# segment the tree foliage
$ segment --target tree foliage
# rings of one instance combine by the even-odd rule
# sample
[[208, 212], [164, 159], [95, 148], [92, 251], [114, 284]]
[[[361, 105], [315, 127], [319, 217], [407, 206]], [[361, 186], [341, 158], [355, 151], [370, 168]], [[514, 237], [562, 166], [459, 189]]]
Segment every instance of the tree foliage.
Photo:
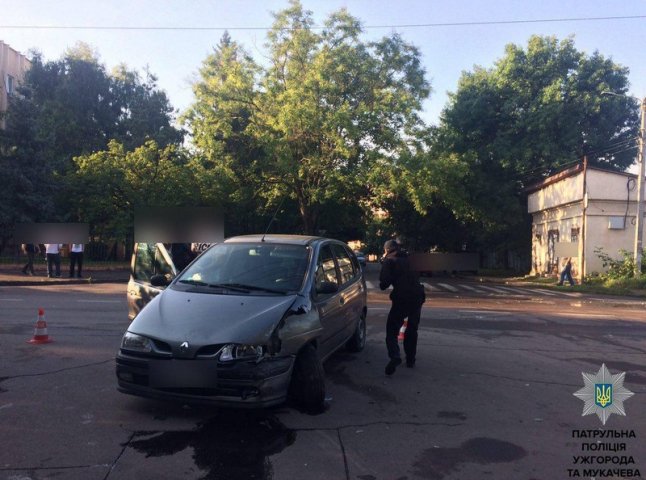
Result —
[[[183, 134], [172, 125], [174, 112], [164, 92], [158, 89], [155, 77], [147, 71], [144, 79], [138, 73], [120, 65], [112, 75], [107, 73], [94, 51], [86, 44], [79, 44], [55, 61], [44, 61], [38, 52], [33, 55], [31, 66], [17, 95], [11, 96], [6, 119], [6, 130], [0, 132], [0, 160], [5, 184], [0, 194], [0, 223], [5, 238], [17, 222], [78, 221], [84, 220], [74, 214], [75, 204], [79, 197], [93, 194], [92, 189], [83, 192], [71, 184], [74, 167], [72, 160], [75, 156], [84, 156], [107, 149], [109, 141], [114, 140], [124, 145], [126, 149], [132, 149], [151, 139], [163, 146], [181, 143]], [[70, 196], [70, 187], [77, 193], [76, 197]], [[97, 184], [94, 189], [104, 187]]]
[[461, 193], [445, 198], [457, 217], [476, 225], [483, 233], [526, 241], [523, 223], [526, 211], [522, 189], [564, 165], [579, 161], [586, 154], [591, 164], [622, 170], [633, 162], [635, 151], [631, 149], [637, 133], [637, 111], [635, 103], [630, 98], [604, 95], [605, 90], [624, 95], [628, 90], [627, 70], [596, 52], [590, 55], [576, 50], [572, 38], [560, 41], [552, 37], [531, 36], [526, 48], [515, 45], [508, 45], [502, 58], [491, 68], [476, 67], [473, 71], [464, 73], [441, 116], [441, 123], [433, 137], [433, 150], [446, 159], [453, 158], [462, 170]]
[[[266, 68], [257, 64], [234, 43], [222, 42], [216, 53], [207, 59], [201, 72], [201, 80], [195, 85], [196, 101], [186, 117], [187, 124], [194, 137], [198, 153], [218, 165], [230, 170], [237, 179], [242, 171], [252, 171], [257, 179], [253, 193], [268, 203], [277, 204], [281, 198], [288, 197], [296, 202], [304, 233], [315, 233], [321, 226], [320, 221], [325, 204], [353, 202], [370, 194], [366, 182], [368, 173], [378, 158], [395, 158], [406, 143], [406, 136], [414, 134], [421, 122], [418, 116], [422, 101], [430, 93], [416, 49], [395, 35], [373, 42], [362, 42], [359, 22], [344, 10], [331, 15], [320, 32], [314, 31], [311, 12], [305, 11], [298, 1], [292, 1], [287, 9], [275, 14], [275, 21], [267, 40], [270, 63]], [[252, 149], [248, 158], [229, 155], [232, 139]]]
[[199, 191], [190, 159], [184, 150], [174, 145], [160, 147], [152, 140], [129, 152], [122, 144], [112, 140], [108, 145], [108, 149], [74, 158], [75, 171], [69, 178], [68, 192], [75, 200], [75, 216], [91, 224], [91, 232], [104, 238], [131, 238], [133, 226], [135, 208], [145, 206], [193, 206], [199, 197]]

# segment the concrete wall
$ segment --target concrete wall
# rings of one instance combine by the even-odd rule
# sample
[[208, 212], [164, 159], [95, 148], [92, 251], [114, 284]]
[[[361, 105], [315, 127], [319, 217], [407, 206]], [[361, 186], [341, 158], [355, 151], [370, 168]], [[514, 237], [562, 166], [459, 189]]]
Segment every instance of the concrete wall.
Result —
[[581, 200], [583, 195], [583, 175], [580, 173], [549, 185], [542, 189], [528, 195], [528, 212], [532, 213], [560, 206]]
[[[550, 273], [556, 273], [561, 267], [560, 263], [555, 269], [549, 266], [550, 261], [548, 245], [549, 231], [554, 230], [558, 231], [558, 243], [572, 243], [572, 229], [579, 229], [579, 237], [576, 248], [578, 251], [581, 239], [582, 223], [582, 201], [576, 203], [539, 212], [533, 214], [532, 241], [532, 268], [531, 273], [535, 275]], [[579, 269], [578, 255], [573, 260], [573, 273], [575, 276]], [[555, 255], [557, 258], [561, 249], [556, 245]], [[564, 247], [569, 250], [574, 247]]]
[[630, 201], [636, 202], [637, 198], [636, 177], [625, 174], [604, 171], [593, 169], [589, 169], [587, 173], [587, 189], [589, 200], [613, 200], [626, 202], [627, 196]]

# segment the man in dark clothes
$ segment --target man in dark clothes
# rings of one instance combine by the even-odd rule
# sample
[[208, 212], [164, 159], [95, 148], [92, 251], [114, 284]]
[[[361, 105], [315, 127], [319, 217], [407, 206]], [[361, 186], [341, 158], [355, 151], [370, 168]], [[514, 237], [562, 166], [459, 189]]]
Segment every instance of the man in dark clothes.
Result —
[[575, 284], [571, 273], [572, 265], [571, 259], [569, 258], [568, 258], [565, 266], [561, 273], [560, 277], [560, 281], [556, 285], [561, 286], [563, 285], [565, 280], [569, 281], [570, 285], [572, 286]]
[[35, 255], [39, 253], [39, 248], [37, 244], [33, 244], [29, 243], [30, 244], [23, 244], [22, 247], [23, 252], [27, 255], [27, 262], [22, 270], [23, 274], [30, 275], [34, 276], [34, 269], [33, 264]]
[[385, 290], [392, 284], [393, 289], [390, 295], [392, 305], [387, 319], [386, 332], [386, 344], [390, 360], [385, 369], [386, 375], [392, 375], [402, 362], [398, 342], [398, 335], [405, 318], [409, 318], [403, 344], [406, 357], [406, 365], [410, 368], [414, 367], [416, 358], [417, 340], [417, 333], [421, 312], [421, 307], [425, 300], [424, 288], [419, 282], [419, 274], [411, 269], [407, 253], [403, 251], [395, 240], [388, 240], [384, 246], [385, 255], [382, 260], [382, 266], [380, 274], [380, 290]]

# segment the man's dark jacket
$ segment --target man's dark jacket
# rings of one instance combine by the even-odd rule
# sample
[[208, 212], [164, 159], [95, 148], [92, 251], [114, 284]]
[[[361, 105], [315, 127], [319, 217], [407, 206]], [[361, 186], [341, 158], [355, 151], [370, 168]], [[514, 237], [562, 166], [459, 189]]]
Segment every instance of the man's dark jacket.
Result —
[[392, 284], [393, 290], [390, 295], [392, 302], [412, 304], [418, 303], [421, 304], [425, 301], [425, 295], [423, 286], [419, 282], [419, 276], [418, 272], [411, 270], [409, 258], [407, 253], [400, 250], [396, 250], [388, 253], [382, 260], [382, 266], [380, 274], [380, 286], [381, 290], [385, 290]]

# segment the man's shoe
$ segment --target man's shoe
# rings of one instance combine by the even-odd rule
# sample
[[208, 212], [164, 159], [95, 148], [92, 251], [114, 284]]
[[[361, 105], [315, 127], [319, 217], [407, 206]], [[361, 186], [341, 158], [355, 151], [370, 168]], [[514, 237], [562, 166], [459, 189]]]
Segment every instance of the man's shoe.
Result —
[[414, 368], [415, 364], [415, 360], [408, 360], [407, 358], [406, 363], [407, 368]]
[[396, 359], [391, 359], [385, 368], [385, 374], [388, 375], [392, 375], [395, 371], [398, 365], [399, 366], [402, 362], [402, 360], [398, 358], [394, 358]]

